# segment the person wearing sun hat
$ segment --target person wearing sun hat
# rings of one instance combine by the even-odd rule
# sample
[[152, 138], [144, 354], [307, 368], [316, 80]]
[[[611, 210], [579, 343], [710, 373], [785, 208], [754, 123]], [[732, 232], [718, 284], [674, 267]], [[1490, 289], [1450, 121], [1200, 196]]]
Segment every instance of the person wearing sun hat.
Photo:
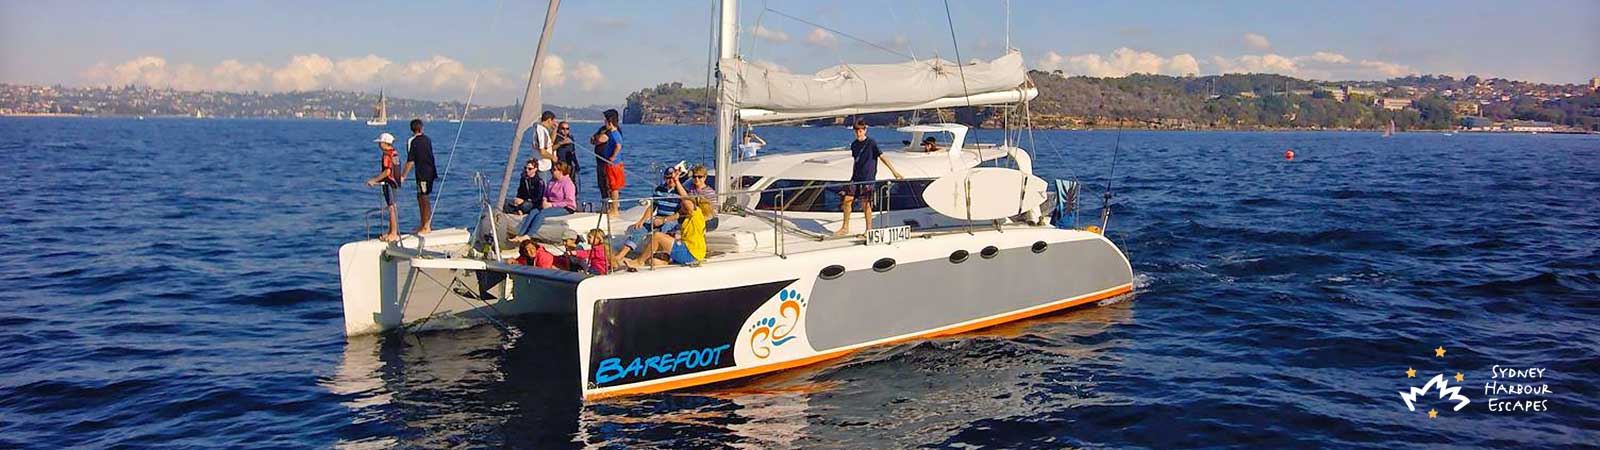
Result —
[[392, 242], [400, 239], [397, 233], [398, 227], [397, 212], [395, 204], [395, 192], [399, 185], [399, 179], [400, 173], [398, 169], [397, 151], [393, 145], [395, 138], [391, 133], [381, 133], [373, 142], [377, 143], [381, 152], [380, 173], [366, 181], [367, 186], [371, 187], [381, 185], [382, 195], [388, 216], [388, 232], [378, 238], [383, 241]]

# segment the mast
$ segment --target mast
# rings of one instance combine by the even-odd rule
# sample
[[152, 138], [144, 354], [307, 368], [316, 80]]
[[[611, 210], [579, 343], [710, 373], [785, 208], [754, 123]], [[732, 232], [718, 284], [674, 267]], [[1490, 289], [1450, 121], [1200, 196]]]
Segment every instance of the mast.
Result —
[[729, 94], [725, 91], [732, 87], [726, 77], [734, 75], [730, 72], [721, 70], [720, 63], [736, 57], [737, 19], [737, 0], [721, 0], [718, 38], [717, 103], [717, 114], [715, 148], [715, 188], [723, 192], [728, 192], [732, 190], [730, 167], [732, 149], [733, 129], [736, 125], [735, 119], [736, 107], [729, 102]]
[[497, 200], [491, 207], [497, 208], [505, 202], [512, 177], [518, 163], [517, 159], [524, 133], [530, 128], [536, 125], [541, 106], [541, 76], [545, 58], [546, 49], [552, 34], [560, 0], [549, 0], [543, 29], [536, 50], [519, 116]]

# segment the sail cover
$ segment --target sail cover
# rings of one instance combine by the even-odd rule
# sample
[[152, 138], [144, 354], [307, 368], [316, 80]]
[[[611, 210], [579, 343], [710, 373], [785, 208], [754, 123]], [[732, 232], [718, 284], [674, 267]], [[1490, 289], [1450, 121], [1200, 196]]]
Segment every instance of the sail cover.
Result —
[[1024, 60], [1019, 52], [1013, 51], [992, 61], [972, 63], [958, 68], [954, 63], [939, 58], [890, 64], [849, 64], [830, 67], [813, 74], [791, 74], [770, 66], [732, 58], [721, 61], [727, 83], [722, 93], [726, 100], [739, 106], [741, 120], [753, 122], [835, 116], [860, 113], [918, 109], [929, 106], [963, 106], [968, 99], [973, 105], [1014, 102], [1037, 93], [1022, 86], [1027, 82]]

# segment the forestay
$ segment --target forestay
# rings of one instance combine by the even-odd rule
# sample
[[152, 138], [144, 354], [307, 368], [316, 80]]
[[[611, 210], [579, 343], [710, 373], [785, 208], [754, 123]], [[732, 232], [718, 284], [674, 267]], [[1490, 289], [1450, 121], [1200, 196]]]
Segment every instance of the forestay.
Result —
[[740, 106], [739, 118], [747, 122], [764, 122], [876, 112], [918, 109], [932, 105], [947, 107], [1017, 102], [1036, 95], [1036, 90], [1026, 87], [1026, 69], [1021, 52], [1012, 51], [994, 60], [960, 66], [942, 59], [930, 59], [891, 64], [849, 64], [830, 67], [813, 74], [792, 74], [773, 67], [732, 58], [720, 62], [730, 84], [722, 93], [727, 101]]

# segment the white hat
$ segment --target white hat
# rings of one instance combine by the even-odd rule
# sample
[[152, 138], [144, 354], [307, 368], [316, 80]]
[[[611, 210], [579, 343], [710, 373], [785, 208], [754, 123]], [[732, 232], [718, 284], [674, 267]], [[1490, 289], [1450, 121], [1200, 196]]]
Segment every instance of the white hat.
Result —
[[373, 142], [382, 143], [393, 144], [396, 138], [391, 134], [386, 132], [379, 135]]

